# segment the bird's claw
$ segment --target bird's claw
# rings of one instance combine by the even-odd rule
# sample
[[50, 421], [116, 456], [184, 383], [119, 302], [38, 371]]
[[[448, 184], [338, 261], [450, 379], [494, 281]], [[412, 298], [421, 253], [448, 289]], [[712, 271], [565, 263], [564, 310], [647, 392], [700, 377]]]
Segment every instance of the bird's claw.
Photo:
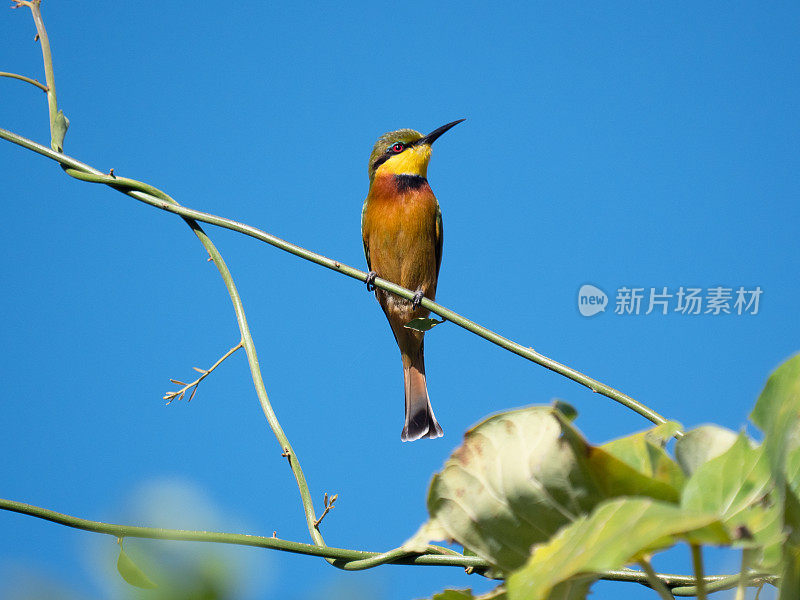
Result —
[[369, 271], [366, 280], [365, 280], [367, 291], [371, 292], [375, 290], [374, 282], [378, 274], [374, 271]]
[[413, 310], [415, 310], [420, 307], [424, 294], [421, 290], [417, 290], [414, 294], [411, 301]]

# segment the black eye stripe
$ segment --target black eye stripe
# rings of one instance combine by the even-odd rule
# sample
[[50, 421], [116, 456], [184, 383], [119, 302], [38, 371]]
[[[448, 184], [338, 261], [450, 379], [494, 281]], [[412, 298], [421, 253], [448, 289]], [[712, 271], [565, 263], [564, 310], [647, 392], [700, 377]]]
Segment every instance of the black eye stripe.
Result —
[[[390, 158], [399, 154], [415, 144], [417, 142], [410, 142], [408, 143], [398, 140], [388, 146], [383, 155], [379, 156], [372, 164], [372, 170], [373, 172], [382, 164]], [[395, 146], [399, 146], [399, 149], [395, 150]]]
[[385, 155], [379, 157], [378, 159], [374, 161], [372, 167], [373, 171], [377, 169], [380, 165], [387, 161], [392, 155], [390, 154], [383, 154]]

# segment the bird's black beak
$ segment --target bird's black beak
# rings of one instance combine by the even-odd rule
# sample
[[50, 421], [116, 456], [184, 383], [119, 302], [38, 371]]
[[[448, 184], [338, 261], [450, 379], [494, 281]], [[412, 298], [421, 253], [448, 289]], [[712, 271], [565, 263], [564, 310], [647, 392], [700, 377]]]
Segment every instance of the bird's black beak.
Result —
[[432, 145], [434, 141], [447, 131], [456, 125], [464, 121], [466, 119], [461, 119], [454, 121], [440, 127], [423, 137], [414, 144], [423, 144]]

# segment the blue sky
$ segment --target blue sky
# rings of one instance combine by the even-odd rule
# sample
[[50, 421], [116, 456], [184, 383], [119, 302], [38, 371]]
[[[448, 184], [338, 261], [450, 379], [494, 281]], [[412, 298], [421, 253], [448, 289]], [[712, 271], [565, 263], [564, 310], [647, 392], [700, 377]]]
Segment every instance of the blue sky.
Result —
[[[438, 140], [428, 175], [444, 214], [445, 242], [437, 301], [476, 321], [619, 389], [688, 427], [708, 422], [741, 428], [769, 371], [800, 348], [798, 221], [799, 10], [796, 3], [698, 3], [518, 4], [501, 8], [458, 3], [247, 4], [89, 3], [45, 2], [44, 13], [53, 48], [60, 105], [71, 121], [64, 151], [92, 165], [156, 185], [187, 206], [238, 219], [353, 266], [364, 267], [358, 219], [367, 187], [367, 158], [378, 134], [406, 126], [426, 132], [460, 117], [468, 120]], [[3, 313], [1, 496], [93, 519], [256, 533], [308, 540], [295, 484], [258, 406], [241, 353], [203, 383], [193, 402], [163, 405], [170, 378], [186, 379], [238, 342], [236, 324], [223, 284], [184, 222], [102, 187], [70, 180], [55, 164], [3, 141], [3, 223], [0, 309]], [[383, 313], [361, 284], [234, 233], [208, 228], [239, 284], [275, 410], [296, 449], [318, 504], [326, 491], [340, 496], [322, 531], [330, 545], [383, 551], [401, 544], [424, 521], [427, 484], [470, 426], [491, 412], [563, 398], [577, 407], [581, 431], [597, 443], [646, 427], [648, 422], [613, 402], [448, 324], [431, 331], [426, 344], [428, 386], [445, 438], [402, 445], [402, 380], [400, 359]], [[245, 548], [229, 556], [240, 568], [238, 598], [424, 598], [448, 586], [487, 589], [487, 581], [454, 569], [388, 566], [364, 573], [342, 573], [313, 558]], [[0, 595], [13, 598], [33, 580], [48, 579], [84, 598], [118, 597], [114, 540], [0, 511]], [[617, 315], [611, 309], [587, 319], [577, 311], [577, 290], [590, 282], [614, 298], [618, 288], [762, 288], [758, 315]], [[42, 78], [41, 56], [27, 10], [0, 10], [0, 69]], [[0, 81], [0, 126], [47, 143], [47, 117], [43, 93], [5, 78]], [[596, 598], [647, 598], [652, 592], [628, 585], [600, 584]], [[655, 562], [665, 572], [688, 569], [688, 551], [682, 549]], [[710, 552], [709, 571], [725, 572], [739, 559]]]

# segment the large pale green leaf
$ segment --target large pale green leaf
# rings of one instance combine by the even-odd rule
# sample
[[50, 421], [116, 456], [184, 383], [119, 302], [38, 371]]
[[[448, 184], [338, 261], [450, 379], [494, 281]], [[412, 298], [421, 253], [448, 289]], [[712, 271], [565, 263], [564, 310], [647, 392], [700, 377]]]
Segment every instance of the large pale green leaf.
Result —
[[569, 421], [552, 407], [537, 406], [503, 413], [488, 418], [467, 432], [463, 444], [453, 452], [442, 470], [432, 478], [428, 496], [428, 511], [434, 526], [425, 530], [443, 530], [448, 536], [501, 570], [512, 571], [526, 562], [532, 545], [546, 541], [563, 526], [588, 513], [602, 498], [594, 479], [577, 459], [571, 446], [562, 441], [562, 422]]
[[732, 526], [747, 525], [739, 521], [738, 516], [744, 511], [754, 505], [764, 501], [773, 487], [770, 470], [762, 447], [752, 447], [746, 435], [742, 433], [731, 447], [725, 452], [699, 466], [685, 486], [681, 501], [682, 506], [690, 510], [713, 513]]
[[[734, 539], [733, 546], [744, 548], [755, 549], [755, 553], [751, 555], [751, 567], [767, 572], [777, 574], [780, 569], [783, 548], [785, 544], [786, 536], [783, 530], [783, 521], [779, 503], [774, 503], [770, 500], [763, 503], [758, 503], [738, 513], [734, 518], [725, 522], [726, 527]], [[739, 522], [738, 528], [731, 524]]]
[[[646, 432], [612, 442], [608, 451], [604, 445], [600, 447], [589, 444], [571, 423], [560, 418], [565, 440], [570, 444], [580, 464], [593, 478], [605, 498], [612, 498], [622, 496], [645, 496], [669, 502], [678, 503], [683, 482], [683, 476], [679, 467], [663, 451], [648, 440]], [[639, 466], [644, 470], [639, 470], [631, 464]], [[623, 459], [617, 457], [615, 453], [619, 454]]]
[[730, 538], [716, 515], [691, 512], [674, 505], [645, 498], [619, 498], [602, 503], [590, 516], [581, 518], [563, 529], [547, 543], [536, 546], [531, 557], [524, 567], [513, 573], [507, 581], [508, 600], [546, 600], [557, 585], [576, 576], [586, 576], [629, 564], [654, 551], [670, 546], [679, 538], [686, 538], [695, 543], [727, 543]]
[[783, 529], [787, 537], [782, 549], [782, 574], [780, 600], [786, 600], [800, 598], [800, 504], [797, 497], [797, 482], [798, 458], [795, 454], [800, 444], [800, 353], [782, 364], [770, 375], [751, 415], [751, 419], [764, 433], [763, 448], [770, 462], [773, 477], [777, 485], [776, 497], [782, 510]]
[[796, 447], [800, 421], [800, 354], [797, 354], [778, 367], [769, 377], [751, 414], [751, 419], [765, 434], [764, 446], [773, 468], [773, 474], [781, 480], [785, 477], [784, 473], [787, 451]]
[[731, 537], [738, 546], [761, 549], [757, 561], [761, 568], [775, 568], [779, 559], [779, 551], [784, 539], [782, 532], [780, 510], [774, 499], [774, 485], [766, 455], [761, 447], [754, 447], [743, 432], [726, 452], [698, 466], [684, 488], [681, 503], [685, 509], [716, 514], [724, 523]]
[[699, 466], [727, 451], [737, 440], [737, 433], [726, 428], [711, 424], [698, 427], [687, 432], [676, 442], [675, 449], [676, 460], [687, 475], [691, 475]]

